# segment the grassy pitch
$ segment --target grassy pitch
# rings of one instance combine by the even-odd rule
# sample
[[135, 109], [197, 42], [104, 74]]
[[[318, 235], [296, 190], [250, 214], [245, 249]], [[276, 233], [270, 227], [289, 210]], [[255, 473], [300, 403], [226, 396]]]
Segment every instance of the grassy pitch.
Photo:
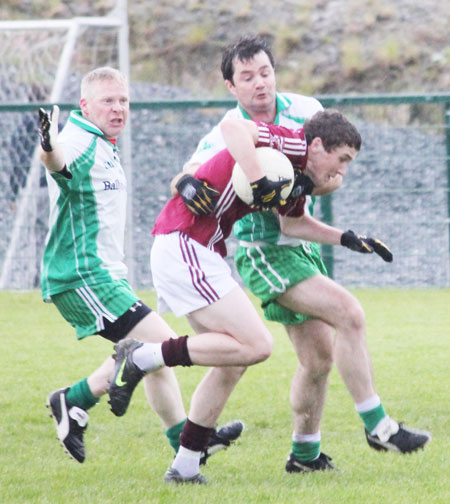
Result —
[[[0, 292], [1, 363], [0, 408], [0, 502], [34, 504], [153, 503], [309, 503], [450, 503], [450, 393], [450, 290], [354, 290], [366, 312], [369, 344], [374, 366], [376, 388], [388, 413], [408, 426], [430, 430], [433, 438], [425, 450], [408, 456], [375, 452], [366, 443], [362, 425], [349, 395], [336, 371], [332, 372], [322, 428], [322, 450], [331, 456], [339, 471], [304, 475], [284, 473], [284, 463], [289, 452], [292, 428], [289, 404], [289, 386], [296, 364], [294, 353], [282, 327], [277, 324], [268, 324], [275, 338], [274, 352], [270, 359], [249, 369], [236, 388], [221, 417], [221, 422], [240, 417], [248, 426], [235, 446], [214, 456], [203, 471], [210, 483], [206, 486], [168, 487], [161, 478], [174, 457], [159, 419], [146, 404], [142, 384], [137, 389], [127, 414], [117, 419], [110, 411], [105, 397], [90, 413], [91, 420], [85, 436], [87, 456], [85, 464], [78, 464], [65, 454], [56, 439], [53, 423], [45, 407], [46, 395], [54, 389], [71, 384], [93, 371], [111, 351], [111, 344], [96, 336], [77, 343], [73, 330], [60, 316], [54, 306], [43, 304], [38, 292], [22, 293]], [[204, 368], [176, 369], [187, 408], [193, 390], [205, 372]], [[190, 332], [185, 319], [166, 318], [179, 335]], [[155, 305], [154, 293], [142, 292], [142, 297], [151, 307]]]

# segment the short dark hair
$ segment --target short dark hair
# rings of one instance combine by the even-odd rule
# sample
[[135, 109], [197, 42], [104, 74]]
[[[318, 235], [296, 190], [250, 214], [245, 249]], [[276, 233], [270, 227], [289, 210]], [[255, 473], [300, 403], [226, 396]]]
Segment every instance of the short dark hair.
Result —
[[303, 129], [304, 129], [307, 144], [310, 145], [314, 138], [319, 137], [326, 151], [330, 152], [336, 148], [345, 145], [352, 147], [359, 151], [361, 147], [362, 140], [360, 134], [354, 125], [348, 120], [338, 111], [334, 109], [326, 109], [316, 113], [309, 119], [305, 121]]
[[233, 62], [236, 59], [242, 62], [246, 62], [250, 60], [258, 53], [262, 51], [266, 53], [273, 68], [275, 67], [274, 59], [268, 42], [259, 36], [251, 35], [245, 35], [239, 39], [236, 43], [229, 45], [224, 48], [222, 55], [221, 71], [224, 79], [233, 82], [234, 69]]

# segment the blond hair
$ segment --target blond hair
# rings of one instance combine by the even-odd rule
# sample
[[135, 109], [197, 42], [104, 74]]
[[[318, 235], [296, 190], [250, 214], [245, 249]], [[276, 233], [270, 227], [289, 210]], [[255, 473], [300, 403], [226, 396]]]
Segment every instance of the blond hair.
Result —
[[128, 87], [127, 77], [120, 71], [111, 67], [100, 67], [95, 69], [90, 72], [82, 79], [81, 84], [81, 99], [86, 98], [90, 93], [93, 83], [101, 81], [109, 81], [113, 80], [123, 84]]

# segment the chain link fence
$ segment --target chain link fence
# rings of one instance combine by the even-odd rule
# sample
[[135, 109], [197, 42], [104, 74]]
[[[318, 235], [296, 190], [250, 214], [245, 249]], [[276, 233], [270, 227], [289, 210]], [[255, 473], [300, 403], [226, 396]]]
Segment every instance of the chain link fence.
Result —
[[[343, 229], [352, 229], [357, 233], [375, 236], [386, 242], [394, 253], [394, 263], [387, 264], [377, 257], [357, 254], [341, 247], [324, 247], [324, 255], [331, 275], [339, 282], [349, 287], [441, 287], [450, 286], [449, 219], [450, 128], [449, 121], [450, 95], [426, 95], [422, 96], [329, 96], [319, 97], [324, 106], [337, 108], [356, 124], [363, 138], [363, 146], [355, 162], [351, 163], [342, 188], [331, 196], [318, 198], [316, 216]], [[149, 266], [149, 254], [152, 243], [151, 230], [157, 215], [170, 195], [169, 186], [171, 178], [178, 172], [195, 148], [199, 139], [217, 123], [227, 109], [235, 105], [233, 101], [184, 101], [169, 99], [163, 101], [133, 102], [130, 117], [132, 149], [132, 215], [130, 219], [132, 252], [127, 258], [135, 288], [152, 288], [152, 281]], [[23, 105], [0, 105], [0, 124], [3, 133], [0, 146], [1, 182], [4, 189], [0, 197], [0, 267], [3, 267], [20, 197], [38, 139], [37, 128], [37, 108], [42, 105], [48, 108], [50, 104], [34, 103]], [[32, 287], [39, 288], [39, 268], [47, 227], [48, 207], [44, 173], [42, 166], [39, 187], [31, 196], [36, 212], [23, 226], [21, 233], [24, 237], [34, 236], [34, 253], [30, 255], [27, 248], [15, 255], [12, 266], [17, 272], [24, 271], [29, 279], [21, 285], [20, 280], [5, 288], [24, 288], [32, 277]], [[134, 96], [152, 96], [152, 88], [145, 85], [134, 85]], [[62, 102], [61, 126], [65, 120], [69, 109], [77, 105]], [[236, 241], [232, 238], [228, 239], [229, 261], [232, 265]]]

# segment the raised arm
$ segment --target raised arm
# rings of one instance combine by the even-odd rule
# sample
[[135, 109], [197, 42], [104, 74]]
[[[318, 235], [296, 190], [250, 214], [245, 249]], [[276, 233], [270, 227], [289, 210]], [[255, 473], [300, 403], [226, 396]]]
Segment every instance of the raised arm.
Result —
[[[258, 131], [256, 125], [250, 121], [239, 119], [230, 119], [221, 121], [219, 128], [225, 140], [226, 145], [232, 156], [236, 159], [235, 155], [240, 156], [238, 151], [244, 151], [250, 147], [254, 150], [254, 146], [258, 139]], [[176, 175], [171, 182], [171, 192], [174, 197], [179, 193], [178, 184], [181, 178], [185, 175], [193, 175], [201, 164], [197, 162], [187, 162], [183, 168], [183, 172]], [[255, 177], [250, 179], [252, 181], [262, 177], [263, 173], [261, 169], [257, 164], [256, 153], [253, 152], [254, 158], [253, 162], [257, 165], [255, 169]], [[245, 146], [240, 145], [239, 133], [244, 135], [247, 145]], [[230, 145], [233, 150], [233, 153], [230, 149]], [[237, 135], [234, 129], [238, 131]], [[224, 128], [226, 132], [224, 135]]]
[[281, 197], [281, 190], [286, 187], [291, 183], [291, 179], [286, 179], [278, 181], [269, 180], [265, 175], [258, 159], [255, 146], [258, 142], [259, 136], [259, 130], [257, 124], [251, 121], [244, 119], [226, 119], [221, 122], [220, 126], [228, 151], [234, 159], [241, 167], [245, 173], [251, 185], [253, 196], [253, 200], [252, 207], [268, 209], [287, 203]]
[[71, 174], [66, 168], [63, 150], [61, 146], [57, 143], [58, 129], [59, 107], [54, 104], [52, 114], [46, 112], [43, 108], [39, 109], [39, 132], [41, 141], [40, 158], [45, 167], [50, 171], [60, 173], [67, 178], [71, 178]]
[[220, 127], [228, 150], [233, 158], [239, 163], [246, 174], [250, 182], [263, 178], [264, 174], [257, 157], [255, 146], [258, 141], [258, 128], [255, 122], [243, 119], [226, 119], [221, 122]]

